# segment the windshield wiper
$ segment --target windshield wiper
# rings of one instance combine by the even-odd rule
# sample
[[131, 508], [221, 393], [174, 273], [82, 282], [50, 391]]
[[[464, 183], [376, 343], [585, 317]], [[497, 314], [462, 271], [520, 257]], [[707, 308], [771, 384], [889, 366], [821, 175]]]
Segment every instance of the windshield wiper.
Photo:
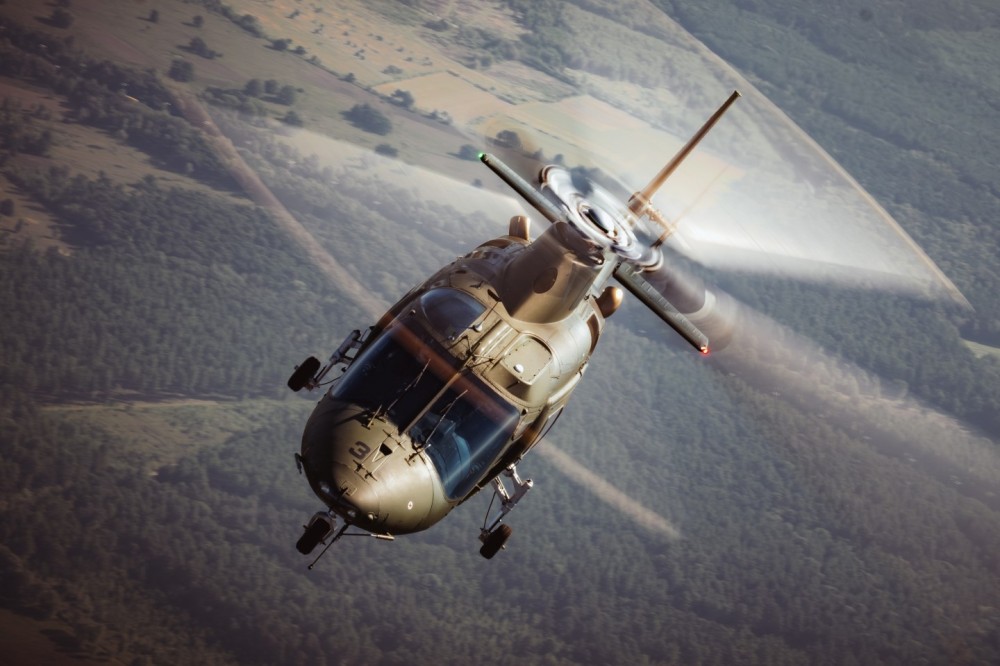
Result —
[[468, 391], [464, 390], [453, 399], [445, 408], [439, 416], [437, 421], [427, 436], [424, 440], [424, 445], [419, 448], [423, 449], [430, 448], [430, 443], [436, 431], [454, 406]]
[[[399, 391], [393, 400], [385, 409], [384, 413], [388, 414], [394, 407], [399, 400], [410, 391], [417, 386], [424, 375], [430, 364], [431, 360], [428, 358], [421, 370], [403, 389]], [[369, 428], [375, 420], [381, 416], [383, 407], [380, 405], [372, 414], [367, 425]]]

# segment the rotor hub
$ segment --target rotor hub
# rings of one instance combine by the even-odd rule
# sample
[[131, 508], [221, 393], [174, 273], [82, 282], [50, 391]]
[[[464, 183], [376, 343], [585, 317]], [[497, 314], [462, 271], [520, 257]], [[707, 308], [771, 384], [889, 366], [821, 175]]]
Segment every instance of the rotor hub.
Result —
[[540, 175], [541, 189], [562, 208], [571, 227], [585, 239], [598, 255], [609, 250], [623, 259], [634, 262], [648, 263], [650, 248], [639, 241], [634, 231], [637, 220], [625, 204], [598, 184], [591, 182], [587, 194], [582, 193], [573, 182], [570, 172], [565, 168], [553, 165], [545, 168]]

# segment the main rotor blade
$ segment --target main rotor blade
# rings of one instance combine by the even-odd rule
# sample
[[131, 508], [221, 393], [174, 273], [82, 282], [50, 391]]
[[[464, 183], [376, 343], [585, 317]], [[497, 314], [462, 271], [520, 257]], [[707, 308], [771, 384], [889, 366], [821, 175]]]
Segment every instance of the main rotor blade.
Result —
[[503, 180], [523, 198], [537, 210], [551, 223], [566, 222], [566, 215], [550, 201], [540, 193], [538, 189], [497, 157], [488, 153], [480, 154], [480, 160]]
[[715, 287], [710, 287], [701, 279], [668, 262], [668, 255], [656, 267], [641, 269], [623, 262], [616, 269], [614, 275], [619, 282], [687, 341], [704, 354], [723, 350], [728, 347], [738, 329], [740, 308], [738, 302], [729, 295]]
[[644, 188], [634, 193], [629, 201], [629, 208], [635, 215], [640, 216], [646, 213], [651, 204], [651, 199], [660, 188], [717, 123], [723, 115], [741, 95], [738, 91], [734, 91], [730, 96]]
[[710, 342], [707, 336], [701, 331], [671, 303], [661, 291], [643, 276], [641, 272], [627, 262], [621, 262], [615, 270], [614, 277], [629, 291], [694, 347], [703, 354], [708, 354], [710, 350]]

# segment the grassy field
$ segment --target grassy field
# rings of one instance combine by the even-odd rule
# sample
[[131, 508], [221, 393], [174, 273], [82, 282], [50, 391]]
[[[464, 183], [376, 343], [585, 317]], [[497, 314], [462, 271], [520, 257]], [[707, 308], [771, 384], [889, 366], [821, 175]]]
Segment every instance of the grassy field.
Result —
[[1000, 348], [986, 345], [967, 340], [963, 340], [963, 343], [979, 358], [990, 356], [1000, 358]]
[[[196, 399], [178, 399], [151, 402], [125, 400], [94, 404], [64, 404], [47, 406], [44, 410], [54, 417], [92, 428], [101, 433], [119, 449], [120, 455], [114, 462], [120, 465], [144, 468], [151, 476], [159, 469], [195, 452], [200, 449], [219, 445], [235, 434], [250, 431], [272, 419], [286, 418], [293, 413], [303, 422], [312, 406], [312, 401], [298, 399], [280, 400], [257, 399], [231, 402]], [[295, 448], [295, 442], [286, 443], [290, 451]]]
[[69, 626], [54, 620], [35, 620], [4, 609], [0, 609], [0, 652], [6, 664], [31, 664], [37, 666], [63, 666], [71, 664], [78, 666], [88, 666], [92, 664], [108, 663], [106, 659], [95, 658], [72, 647], [76, 642]]
[[[183, 3], [158, 4], [159, 21], [150, 23], [145, 4], [126, 12], [111, 3], [87, 0], [73, 4], [74, 24], [71, 31], [78, 45], [95, 57], [128, 62], [137, 67], [165, 72], [175, 58], [192, 62], [196, 78], [188, 85], [196, 92], [210, 86], [239, 90], [252, 78], [290, 84], [298, 91], [294, 109], [311, 132], [368, 149], [385, 142], [399, 151], [400, 160], [470, 183], [468, 163], [454, 158], [462, 143], [482, 144], [482, 137], [501, 125], [544, 136], [554, 146], [549, 154], [561, 152], [572, 160], [573, 137], [583, 137], [588, 145], [577, 147], [575, 159], [582, 163], [618, 156], [608, 167], [634, 166], [643, 179], [680, 141], [675, 137], [653, 132], [645, 122], [547, 75], [516, 62], [498, 62], [486, 70], [465, 67], [474, 52], [423, 26], [426, 16], [396, 4], [339, 3], [336, 12], [319, 6], [297, 13], [297, 2], [231, 3], [236, 12], [253, 14], [268, 37], [291, 40], [284, 53], [271, 48], [271, 40], [253, 37], [223, 17]], [[173, 174], [157, 173], [147, 158], [85, 128], [69, 127], [60, 137], [63, 145], [53, 157], [86, 175], [102, 170], [113, 178], [136, 179], [150, 173], [173, 184], [182, 180]], [[520, 31], [513, 18], [500, 9], [467, 1], [441, 4], [438, 12], [454, 25], [473, 20], [499, 34], [514, 38]], [[341, 114], [360, 102], [370, 104], [392, 118], [394, 132], [384, 137], [367, 133], [345, 122]], [[415, 110], [405, 111], [386, 100], [397, 88], [414, 94]], [[222, 56], [207, 60], [187, 51], [187, 44], [196, 36]], [[10, 16], [31, 26], [40, 12], [27, 7], [9, 8]], [[618, 101], [638, 108], [663, 106], [664, 99], [646, 100], [625, 95]], [[446, 111], [456, 122], [454, 128], [424, 117], [434, 111]], [[266, 103], [274, 118], [282, 116], [289, 107]], [[204, 16], [203, 26], [197, 29], [190, 23], [195, 13]], [[648, 151], [651, 140], [664, 146]], [[313, 60], [315, 66], [303, 67], [303, 60]], [[637, 166], [635, 156], [649, 156]], [[606, 149], [624, 145], [626, 150]], [[301, 45], [303, 54], [292, 52]]]

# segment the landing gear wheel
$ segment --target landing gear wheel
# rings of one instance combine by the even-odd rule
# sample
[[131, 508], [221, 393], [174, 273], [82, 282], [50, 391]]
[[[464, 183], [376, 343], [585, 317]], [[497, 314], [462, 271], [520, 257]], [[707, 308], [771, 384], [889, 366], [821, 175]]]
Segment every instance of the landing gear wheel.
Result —
[[313, 378], [320, 367], [321, 363], [317, 358], [310, 356], [298, 367], [288, 380], [287, 384], [290, 389], [296, 392], [300, 390]]
[[506, 524], [500, 524], [487, 536], [480, 550], [480, 554], [487, 559], [492, 559], [508, 540], [512, 533], [512, 528]]
[[314, 549], [331, 531], [331, 525], [326, 519], [314, 519], [306, 529], [304, 533], [296, 543], [297, 550], [304, 555], [311, 553]]

